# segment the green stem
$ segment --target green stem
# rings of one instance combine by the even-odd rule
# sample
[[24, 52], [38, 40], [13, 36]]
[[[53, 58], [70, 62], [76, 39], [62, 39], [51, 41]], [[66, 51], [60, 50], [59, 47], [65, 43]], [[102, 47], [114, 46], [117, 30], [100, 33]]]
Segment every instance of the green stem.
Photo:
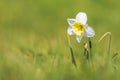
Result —
[[70, 37], [71, 36], [67, 35], [69, 46], [71, 55], [72, 63], [76, 66], [77, 66], [76, 63], [74, 56], [72, 47], [70, 39]]
[[89, 54], [89, 58], [92, 59], [92, 42], [90, 38], [88, 38], [90, 51]]
[[72, 60], [72, 63], [76, 66], [77, 66], [76, 63], [74, 56], [72, 47], [70, 47], [71, 56]]

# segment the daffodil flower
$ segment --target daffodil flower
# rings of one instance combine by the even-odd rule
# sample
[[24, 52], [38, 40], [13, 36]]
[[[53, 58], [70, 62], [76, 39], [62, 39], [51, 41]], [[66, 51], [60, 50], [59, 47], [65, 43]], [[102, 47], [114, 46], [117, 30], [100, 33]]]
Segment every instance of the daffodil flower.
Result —
[[79, 43], [80, 43], [81, 40], [83, 36], [89, 37], [93, 37], [95, 34], [94, 30], [87, 24], [87, 17], [86, 13], [82, 12], [79, 12], [76, 16], [76, 18], [75, 19], [71, 18], [67, 19], [69, 26], [67, 31], [69, 35], [76, 35], [76, 38]]

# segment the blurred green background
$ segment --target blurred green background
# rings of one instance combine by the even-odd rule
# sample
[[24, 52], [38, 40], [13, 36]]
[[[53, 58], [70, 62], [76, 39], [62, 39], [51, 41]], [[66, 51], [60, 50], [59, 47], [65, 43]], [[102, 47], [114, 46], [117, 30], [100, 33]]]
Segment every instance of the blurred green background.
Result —
[[[96, 33], [95, 37], [92, 39], [95, 46], [94, 49], [101, 49], [97, 52], [106, 52], [107, 42], [108, 38], [106, 38], [99, 44], [97, 43], [99, 39], [104, 33], [108, 31], [112, 33], [112, 39], [111, 54], [118, 52], [119, 54], [120, 50], [119, 49], [120, 45], [119, 43], [120, 39], [119, 34], [120, 36], [120, 4], [119, 6], [120, 1], [118, 0], [64, 0], [0, 0], [0, 58], [0, 66], [1, 70], [0, 71], [1, 76], [0, 80], [26, 80], [30, 79], [32, 80], [36, 80], [36, 76], [34, 73], [36, 73], [36, 69], [39, 70], [40, 68], [40, 74], [38, 74], [42, 76], [37, 77], [37, 79], [43, 79], [47, 80], [46, 76], [51, 77], [48, 79], [55, 80], [62, 80], [66, 79], [70, 80], [76, 80], [72, 78], [74, 77], [77, 80], [79, 79], [79, 75], [75, 73], [72, 74], [72, 70], [70, 74], [67, 72], [71, 70], [66, 68], [70, 66], [70, 54], [66, 36], [66, 31], [68, 27], [67, 18], [75, 18], [76, 14], [79, 12], [86, 12], [86, 13], [88, 17], [88, 24], [93, 27]], [[74, 36], [73, 35], [72, 42], [73, 46], [76, 53], [82, 52], [83, 45], [84, 41], [88, 40], [84, 37], [82, 40], [80, 44], [78, 44]], [[52, 67], [53, 65], [49, 61], [53, 60], [56, 59], [59, 63], [58, 67], [60, 68], [58, 72], [57, 73], [57, 69], [54, 70], [50, 68], [48, 68], [48, 66]], [[34, 62], [34, 58], [36, 59], [36, 55], [42, 56], [43, 57], [39, 59], [41, 60], [35, 60], [35, 64]], [[59, 65], [63, 65], [66, 64], [65, 69], [61, 69], [63, 68]], [[65, 74], [69, 75], [67, 76], [71, 76], [73, 77], [67, 78], [63, 75]], [[52, 74], [56, 74], [57, 77], [53, 76]], [[63, 77], [62, 78], [57, 76], [61, 75]], [[80, 54], [74, 54], [77, 56]], [[50, 73], [51, 69], [53, 72]], [[66, 73], [64, 73], [64, 70], [65, 70]], [[68, 62], [69, 64], [65, 63]], [[43, 74], [41, 73], [44, 72]], [[63, 70], [63, 74], [62, 73]]]

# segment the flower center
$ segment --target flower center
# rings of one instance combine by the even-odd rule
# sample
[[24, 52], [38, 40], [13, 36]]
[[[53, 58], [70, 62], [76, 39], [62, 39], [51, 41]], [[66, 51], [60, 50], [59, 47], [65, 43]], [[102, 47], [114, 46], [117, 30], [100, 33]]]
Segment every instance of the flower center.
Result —
[[73, 27], [72, 25], [73, 32], [77, 35], [82, 35], [84, 33], [85, 29], [84, 25], [82, 23], [78, 22], [74, 22]]

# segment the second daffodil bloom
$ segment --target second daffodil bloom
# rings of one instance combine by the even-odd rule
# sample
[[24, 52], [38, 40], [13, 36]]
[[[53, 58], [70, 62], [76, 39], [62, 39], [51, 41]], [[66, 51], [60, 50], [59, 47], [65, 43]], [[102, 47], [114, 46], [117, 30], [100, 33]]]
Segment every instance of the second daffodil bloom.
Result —
[[75, 19], [71, 18], [67, 19], [69, 26], [67, 31], [69, 35], [76, 35], [76, 38], [79, 43], [80, 43], [81, 40], [83, 36], [89, 37], [93, 37], [95, 34], [94, 30], [87, 24], [87, 17], [86, 13], [82, 12], [79, 12], [76, 16], [76, 18]]

